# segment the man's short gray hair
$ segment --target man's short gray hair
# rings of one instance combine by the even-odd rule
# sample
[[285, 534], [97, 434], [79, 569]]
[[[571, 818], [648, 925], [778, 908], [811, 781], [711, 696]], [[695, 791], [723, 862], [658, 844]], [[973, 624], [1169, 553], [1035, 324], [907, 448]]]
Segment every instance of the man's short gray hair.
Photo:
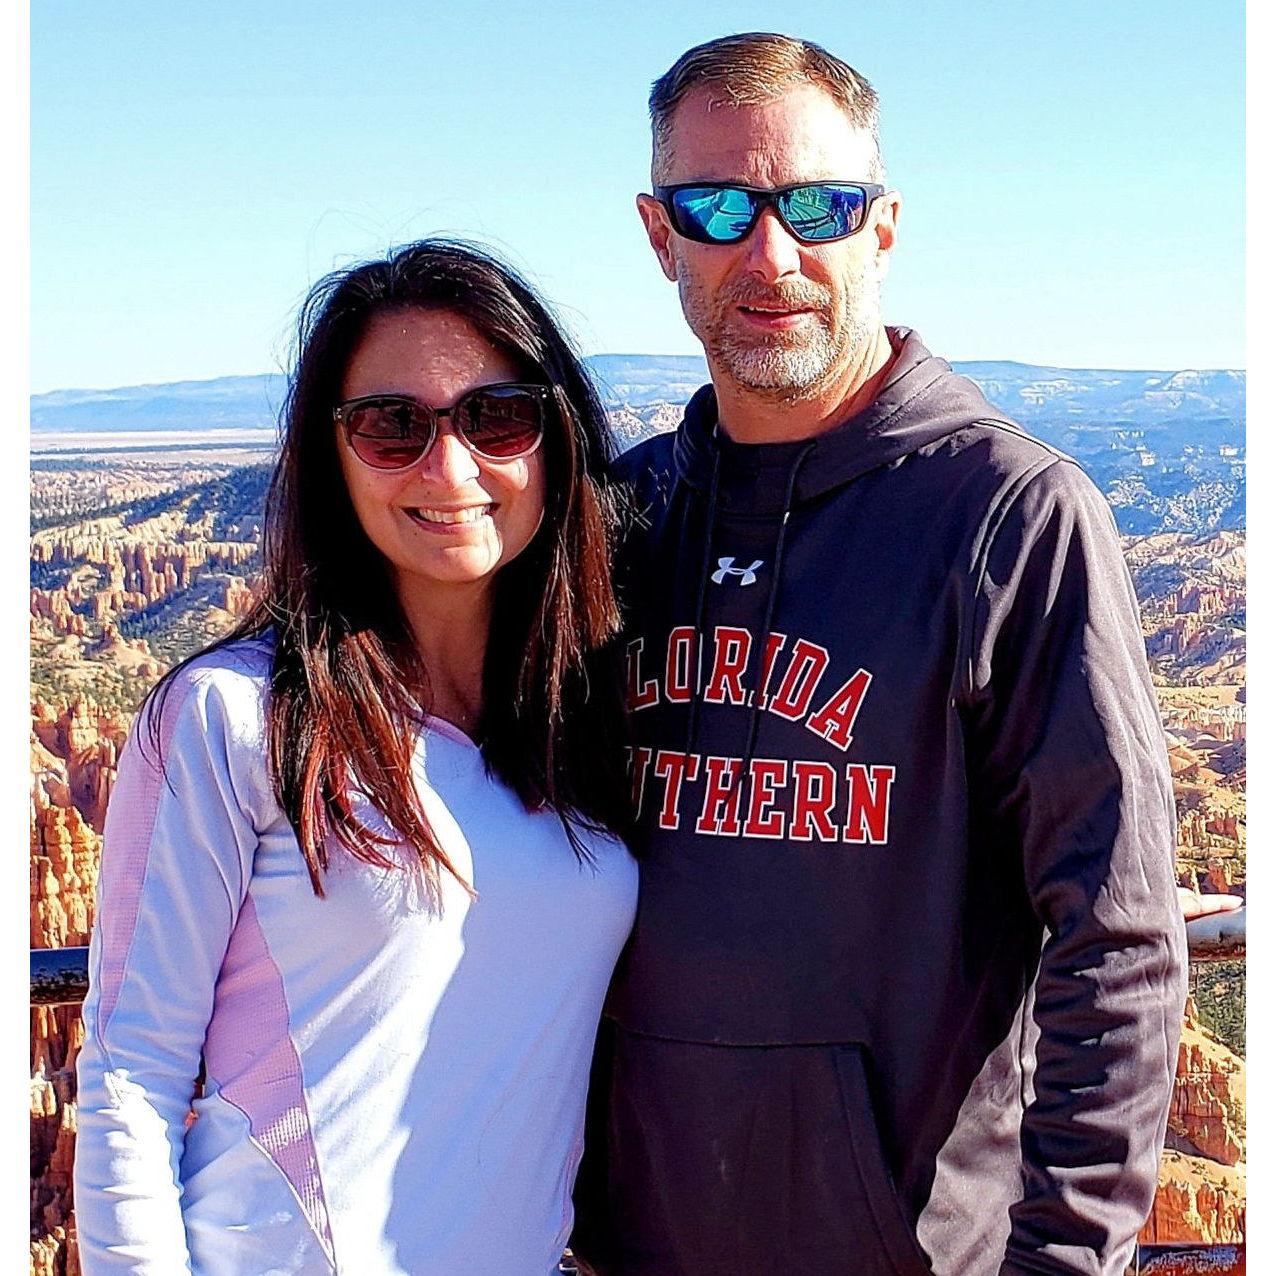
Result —
[[880, 150], [878, 96], [867, 80], [847, 64], [814, 43], [778, 34], [753, 32], [724, 36], [689, 49], [653, 85], [649, 99], [653, 139], [653, 176], [660, 180], [667, 174], [669, 142], [674, 114], [679, 103], [692, 89], [709, 88], [713, 101], [733, 106], [766, 104], [790, 89], [810, 84], [825, 91], [844, 111], [852, 124], [871, 138], [874, 152], [869, 172], [860, 176], [873, 181], [885, 180]]

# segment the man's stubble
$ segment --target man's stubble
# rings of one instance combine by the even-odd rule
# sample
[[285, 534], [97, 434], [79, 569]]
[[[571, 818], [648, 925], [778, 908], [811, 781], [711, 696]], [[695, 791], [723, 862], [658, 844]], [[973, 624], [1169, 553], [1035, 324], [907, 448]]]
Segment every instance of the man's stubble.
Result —
[[[829, 288], [810, 280], [769, 287], [740, 282], [714, 296], [696, 283], [688, 271], [678, 270], [679, 294], [686, 321], [704, 346], [708, 358], [743, 388], [784, 401], [797, 401], [813, 396], [843, 370], [862, 358], [875, 339], [880, 322], [880, 283], [870, 262], [866, 262], [856, 278], [846, 280], [841, 307], [836, 306]], [[732, 310], [741, 304], [767, 304], [810, 309], [812, 318], [794, 331], [754, 335], [741, 332], [731, 321]]]

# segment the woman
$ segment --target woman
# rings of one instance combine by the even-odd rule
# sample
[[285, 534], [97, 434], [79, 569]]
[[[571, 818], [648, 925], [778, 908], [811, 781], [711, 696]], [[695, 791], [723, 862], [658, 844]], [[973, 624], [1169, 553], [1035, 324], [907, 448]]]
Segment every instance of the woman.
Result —
[[617, 838], [631, 817], [623, 754], [623, 696], [610, 651], [619, 618], [609, 579], [610, 502], [600, 483], [608, 451], [604, 413], [584, 373], [541, 303], [509, 269], [466, 245], [429, 240], [324, 280], [308, 298], [268, 511], [262, 601], [230, 638], [172, 672], [148, 703], [123, 758], [108, 817], [79, 1074], [79, 1143], [74, 1187], [84, 1271], [440, 1273], [547, 1276], [568, 1237], [590, 1054], [607, 980], [633, 918], [637, 871]]

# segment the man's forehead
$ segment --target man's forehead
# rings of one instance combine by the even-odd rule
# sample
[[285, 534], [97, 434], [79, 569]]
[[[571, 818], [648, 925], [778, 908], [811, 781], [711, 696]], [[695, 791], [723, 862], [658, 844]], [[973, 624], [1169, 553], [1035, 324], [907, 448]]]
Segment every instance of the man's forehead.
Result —
[[823, 178], [863, 178], [876, 151], [872, 137], [852, 122], [842, 106], [824, 90], [804, 84], [779, 93], [760, 103], [737, 103], [709, 89], [693, 89], [675, 109], [665, 154], [665, 180], [671, 183], [688, 180], [738, 180], [760, 185], [779, 185], [789, 181]]

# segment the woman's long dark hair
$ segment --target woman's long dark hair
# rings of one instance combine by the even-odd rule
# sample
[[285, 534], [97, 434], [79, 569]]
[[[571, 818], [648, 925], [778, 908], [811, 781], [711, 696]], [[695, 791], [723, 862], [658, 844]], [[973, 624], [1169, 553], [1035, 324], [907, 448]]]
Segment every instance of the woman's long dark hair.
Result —
[[[485, 762], [531, 809], [548, 808], [560, 815], [577, 855], [587, 855], [578, 827], [627, 832], [633, 815], [625, 762], [624, 692], [615, 642], [620, 620], [610, 572], [617, 513], [604, 476], [612, 451], [604, 410], [586, 372], [546, 307], [517, 273], [484, 250], [462, 242], [432, 238], [397, 249], [389, 257], [330, 274], [313, 288], [299, 312], [299, 351], [283, 414], [283, 437], [267, 500], [262, 588], [253, 611], [220, 644], [273, 633], [274, 651], [267, 723], [269, 762], [275, 794], [296, 834], [316, 893], [322, 895], [330, 834], [359, 859], [388, 868], [390, 840], [362, 824], [349, 797], [361, 790], [418, 856], [434, 888], [443, 869], [462, 880], [431, 828], [411, 778], [411, 757], [422, 711], [430, 706], [429, 675], [416, 653], [385, 562], [361, 529], [343, 481], [333, 414], [349, 362], [375, 315], [418, 307], [457, 314], [519, 366], [521, 376], [551, 386], [553, 403], [544, 441], [545, 511], [530, 546], [499, 571], [484, 670], [480, 733]], [[151, 697], [150, 734], [157, 750], [160, 714], [175, 668]]]

